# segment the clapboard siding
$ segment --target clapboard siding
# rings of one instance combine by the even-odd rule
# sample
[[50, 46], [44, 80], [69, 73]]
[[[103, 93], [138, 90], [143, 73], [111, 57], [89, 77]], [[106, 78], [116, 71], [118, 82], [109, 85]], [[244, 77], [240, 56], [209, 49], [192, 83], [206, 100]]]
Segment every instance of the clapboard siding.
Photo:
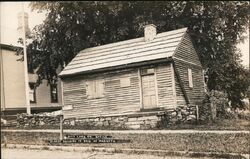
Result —
[[[181, 79], [190, 102], [190, 104], [199, 104], [203, 98], [204, 94], [204, 85], [202, 72], [202, 68], [199, 66], [192, 65], [179, 60], [175, 60], [176, 69], [178, 70], [179, 74]], [[188, 69], [191, 69], [192, 71], [193, 84], [193, 88], [191, 88], [189, 87], [188, 74]], [[182, 94], [181, 90], [178, 87], [177, 91], [178, 93], [176, 94]]]
[[169, 108], [174, 106], [173, 92], [172, 85], [172, 79], [171, 74], [172, 76], [170, 64], [166, 65], [162, 65], [157, 67], [156, 69], [157, 89], [158, 87], [158, 101], [159, 107], [162, 107]]
[[[64, 117], [67, 118], [76, 117], [83, 118], [101, 116], [116, 114], [131, 113], [140, 111], [141, 106], [140, 103], [140, 93], [138, 71], [139, 68], [135, 68], [129, 70], [117, 72], [109, 72], [87, 76], [81, 76], [73, 78], [64, 78], [64, 101], [65, 105], [73, 105], [73, 110], [64, 111]], [[170, 64], [160, 64], [154, 66], [156, 74], [156, 82], [158, 91], [158, 107], [169, 108], [173, 107], [173, 94], [171, 76], [171, 71]], [[104, 80], [104, 97], [100, 98], [92, 99], [88, 99], [86, 93], [86, 82], [91, 79], [98, 79], [102, 77]], [[130, 86], [126, 87], [120, 87], [120, 79], [125, 77], [130, 77]]]
[[[200, 62], [198, 54], [195, 49], [190, 37], [188, 34], [185, 34], [181, 42], [174, 55], [174, 59], [176, 70], [177, 70], [179, 74], [186, 93], [189, 99], [190, 104], [199, 104], [203, 98], [204, 96], [204, 82], [202, 68], [201, 62]], [[185, 103], [186, 102], [182, 91], [180, 85], [179, 81], [175, 77], [176, 84], [177, 104], [181, 105]], [[192, 69], [193, 88], [189, 88], [188, 73], [188, 69]]]
[[191, 62], [197, 65], [201, 66], [201, 61], [200, 63], [199, 57], [192, 43], [190, 36], [187, 34], [185, 34], [178, 48], [177, 49], [176, 53], [174, 55], [175, 58], [178, 58], [186, 61]]
[[[72, 104], [74, 109], [68, 111], [64, 111], [65, 118], [70, 117], [83, 117], [99, 116], [106, 115], [114, 113], [120, 113], [126, 110], [134, 111], [138, 111], [140, 108], [139, 85], [137, 69], [132, 69], [134, 70], [129, 70], [125, 72], [119, 72], [96, 74], [97, 75], [82, 76], [72, 79], [64, 79], [64, 99], [66, 105]], [[104, 79], [104, 97], [97, 98], [93, 99], [88, 99], [86, 93], [86, 81], [93, 79], [98, 79], [100, 78]], [[126, 87], [120, 87], [120, 78], [125, 77], [125, 76], [130, 78], [130, 86]], [[73, 89], [70, 91], [71, 87]]]
[[179, 81], [178, 82], [176, 75], [175, 77], [175, 81], [176, 95], [177, 106], [187, 106], [187, 104], [182, 91], [181, 88]]

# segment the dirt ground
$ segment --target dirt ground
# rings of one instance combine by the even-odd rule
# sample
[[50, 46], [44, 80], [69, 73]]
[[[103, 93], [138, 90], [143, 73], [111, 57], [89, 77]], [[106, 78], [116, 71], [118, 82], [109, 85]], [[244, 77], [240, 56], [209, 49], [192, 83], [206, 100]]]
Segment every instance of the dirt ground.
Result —
[[[191, 158], [184, 157], [166, 156], [157, 156], [149, 155], [129, 154], [116, 153], [96, 152], [74, 152], [60, 151], [38, 150], [18, 149], [14, 149], [2, 148], [1, 154], [1, 158], [4, 159], [49, 159], [53, 158], [54, 159], [193, 159]], [[213, 159], [211, 158], [199, 158], [202, 159]]]

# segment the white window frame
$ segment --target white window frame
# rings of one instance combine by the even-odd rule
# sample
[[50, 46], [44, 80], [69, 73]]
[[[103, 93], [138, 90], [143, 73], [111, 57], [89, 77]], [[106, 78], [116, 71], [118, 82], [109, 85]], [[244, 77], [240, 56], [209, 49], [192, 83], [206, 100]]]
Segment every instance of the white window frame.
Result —
[[30, 103], [36, 103], [37, 102], [36, 97], [36, 90], [35, 83], [31, 82], [29, 82], [29, 99]]
[[192, 69], [188, 68], [188, 77], [189, 87], [192, 88], [193, 88], [193, 80], [192, 73]]
[[[50, 91], [51, 103], [58, 103], [58, 91], [57, 84], [51, 84], [50, 87]], [[55, 98], [53, 98], [53, 94], [55, 94]]]

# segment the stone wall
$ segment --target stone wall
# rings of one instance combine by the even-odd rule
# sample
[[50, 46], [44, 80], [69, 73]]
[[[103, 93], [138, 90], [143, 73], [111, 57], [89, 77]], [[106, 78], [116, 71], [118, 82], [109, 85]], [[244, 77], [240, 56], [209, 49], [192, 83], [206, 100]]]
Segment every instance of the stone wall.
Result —
[[159, 111], [154, 113], [151, 112], [147, 114], [148, 113], [140, 114], [134, 114], [123, 116], [98, 117], [94, 118], [77, 118], [65, 119], [64, 124], [66, 125], [78, 127], [93, 128], [124, 129], [151, 129], [167, 127], [172, 125], [189, 122], [190, 123], [194, 122], [197, 120], [196, 113], [196, 108], [195, 106], [192, 106], [188, 107], [178, 107], [175, 109], [171, 109], [163, 111]]
[[60, 121], [60, 116], [50, 116], [42, 114], [34, 114], [28, 115], [24, 113], [20, 114], [18, 114], [17, 117], [17, 126], [20, 127], [32, 127], [36, 126], [51, 125], [59, 125]]
[[[154, 129], [167, 127], [173, 125], [182, 123], [191, 122], [191, 123], [196, 121], [196, 106], [191, 106], [189, 107], [178, 107], [174, 109], [165, 110], [163, 111], [147, 112], [135, 114], [120, 116], [99, 117], [91, 118], [77, 118], [65, 119], [64, 122], [65, 128], [88, 129]], [[19, 114], [17, 117], [17, 126], [22, 127], [46, 126], [59, 126], [60, 120], [60, 116], [49, 116], [45, 114], [34, 114], [30, 115], [24, 114]]]

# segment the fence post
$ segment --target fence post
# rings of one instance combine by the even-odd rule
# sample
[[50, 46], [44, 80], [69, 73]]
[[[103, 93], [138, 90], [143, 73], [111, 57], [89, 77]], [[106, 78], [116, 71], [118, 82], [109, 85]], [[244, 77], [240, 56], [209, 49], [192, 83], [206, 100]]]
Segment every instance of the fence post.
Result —
[[60, 141], [64, 140], [63, 139], [63, 124], [64, 118], [63, 120], [63, 115], [61, 115], [60, 118]]
[[215, 91], [213, 91], [211, 92], [210, 103], [210, 108], [212, 120], [214, 123], [214, 121], [216, 117], [217, 112], [216, 111], [215, 96]]
[[196, 121], [198, 124], [199, 116], [199, 108], [197, 104], [196, 106]]

